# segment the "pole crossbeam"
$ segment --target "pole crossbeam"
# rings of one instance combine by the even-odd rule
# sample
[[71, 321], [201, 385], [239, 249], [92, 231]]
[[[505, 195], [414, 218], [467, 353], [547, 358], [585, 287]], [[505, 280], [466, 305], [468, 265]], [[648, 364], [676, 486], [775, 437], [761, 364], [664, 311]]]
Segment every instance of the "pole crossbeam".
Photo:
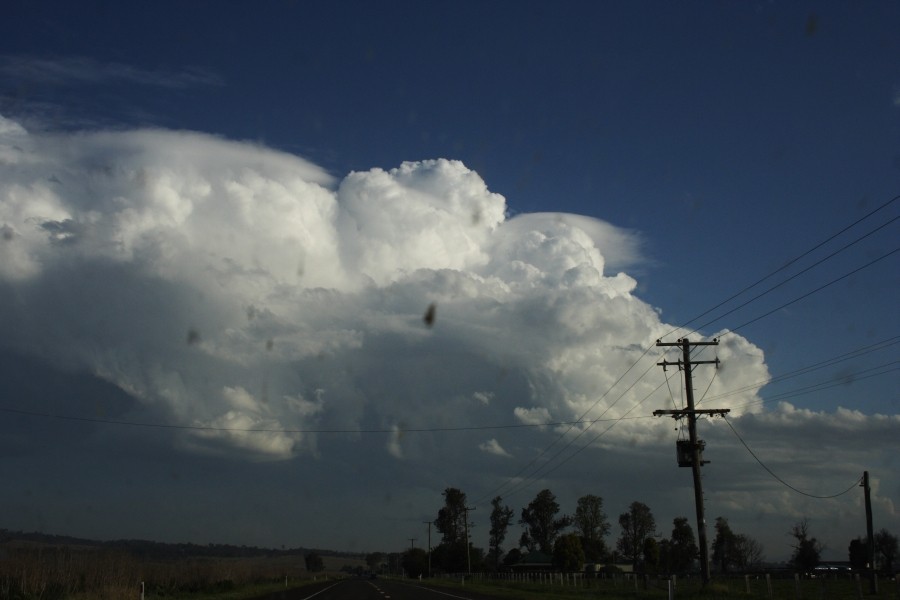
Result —
[[719, 359], [702, 361], [691, 361], [690, 351], [692, 346], [711, 346], [718, 345], [718, 339], [705, 342], [691, 342], [685, 337], [673, 343], [667, 343], [657, 340], [656, 345], [660, 347], [672, 347], [677, 346], [682, 349], [682, 359], [675, 362], [664, 360], [657, 364], [665, 369], [669, 366], [678, 366], [684, 373], [685, 393], [687, 408], [680, 410], [663, 410], [653, 411], [655, 416], [667, 415], [677, 419], [687, 417], [690, 442], [690, 455], [693, 478], [698, 530], [698, 545], [700, 550], [701, 576], [704, 587], [710, 582], [710, 570], [701, 478], [701, 467], [704, 462], [701, 457], [701, 451], [705, 445], [698, 441], [696, 424], [698, 415], [709, 414], [726, 414], [729, 409], [695, 409], [692, 381], [693, 365], [712, 364], [719, 365]]
[[730, 409], [696, 409], [692, 411], [687, 409], [682, 409], [678, 410], [657, 410], [653, 412], [653, 416], [671, 416], [676, 419], [679, 419], [691, 415], [724, 415], [730, 412]]

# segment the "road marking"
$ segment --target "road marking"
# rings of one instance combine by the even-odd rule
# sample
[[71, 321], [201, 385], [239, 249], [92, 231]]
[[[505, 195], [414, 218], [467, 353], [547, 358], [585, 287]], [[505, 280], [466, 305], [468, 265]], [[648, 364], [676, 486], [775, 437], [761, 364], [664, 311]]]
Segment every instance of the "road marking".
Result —
[[341, 582], [338, 582], [334, 584], [315, 593], [300, 600], [309, 600], [309, 599], [319, 595], [320, 594], [325, 592], [338, 585]]
[[414, 585], [410, 587], [414, 587], [432, 592], [453, 598], [456, 598], [460, 600], [471, 600], [470, 597], [459, 596], [441, 591], [437, 590], [433, 588], [429, 588], [422, 586], [418, 586]]

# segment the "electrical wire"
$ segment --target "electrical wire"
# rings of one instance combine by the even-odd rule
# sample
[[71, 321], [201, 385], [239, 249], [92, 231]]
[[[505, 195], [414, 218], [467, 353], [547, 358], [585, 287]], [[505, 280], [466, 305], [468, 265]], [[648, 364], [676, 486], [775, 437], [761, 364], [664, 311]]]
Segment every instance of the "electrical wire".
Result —
[[858, 479], [849, 487], [843, 491], [835, 494], [821, 496], [808, 493], [798, 489], [785, 481], [773, 472], [752, 450], [738, 433], [725, 415], [721, 415], [731, 430], [744, 447], [766, 472], [767, 472], [775, 479], [782, 484], [795, 492], [807, 497], [818, 499], [832, 499], [843, 495], [849, 492], [860, 484], [862, 477]]
[[900, 251], [900, 246], [891, 251], [886, 253], [851, 271], [798, 297], [752, 319], [736, 327], [730, 329], [731, 334], [770, 315], [799, 301], [804, 299], [869, 267], [887, 258]]
[[[144, 422], [85, 417], [25, 410], [8, 407], [0, 407], [0, 412], [68, 421], [147, 428], [220, 432], [251, 433], [289, 433], [312, 434], [395, 434], [397, 429], [303, 429], [222, 427]], [[593, 420], [548, 422], [544, 423], [527, 423], [473, 426], [402, 428], [402, 433], [428, 433], [537, 428], [554, 427], [587, 423], [612, 422], [620, 420], [620, 418], [598, 418]], [[648, 417], [631, 417], [635, 419]]]
[[817, 244], [803, 253], [790, 260], [782, 266], [771, 272], [722, 301], [691, 319], [662, 337], [666, 337], [677, 331], [684, 329], [686, 330], [687, 326], [728, 303], [770, 278], [781, 272], [800, 260], [809, 255], [857, 225], [900, 199], [900, 195], [896, 195], [889, 200], [868, 213]]
[[707, 400], [721, 399], [754, 389], [758, 389], [764, 386], [779, 382], [806, 374], [878, 351], [900, 343], [900, 336], [894, 336], [872, 344], [858, 348], [836, 356], [776, 376], [709, 397]]
[[900, 219], [900, 215], [883, 224], [843, 246], [835, 251], [769, 288], [746, 301], [696, 328], [689, 335], [703, 329], [766, 295], [809, 271], [878, 231], [890, 224]]

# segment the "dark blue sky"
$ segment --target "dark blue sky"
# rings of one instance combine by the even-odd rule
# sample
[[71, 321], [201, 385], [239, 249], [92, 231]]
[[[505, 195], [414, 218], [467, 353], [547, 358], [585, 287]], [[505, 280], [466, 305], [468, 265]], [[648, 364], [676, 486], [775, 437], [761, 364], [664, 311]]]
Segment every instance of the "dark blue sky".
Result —
[[[0, 24], [0, 114], [34, 132], [48, 133], [145, 128], [194, 131], [276, 149], [308, 159], [340, 181], [351, 172], [397, 168], [402, 162], [442, 158], [460, 160], [506, 201], [508, 213], [565, 212], [594, 217], [630, 231], [641, 242], [641, 258], [618, 267], [636, 279], [635, 295], [659, 311], [665, 324], [686, 322], [883, 205], [900, 192], [900, 6], [896, 3], [604, 2], [275, 2], [259, 5], [234, 2], [27, 2], [11, 1]], [[705, 335], [736, 327], [805, 295], [811, 295], [739, 331], [762, 350], [772, 376], [815, 364], [899, 335], [896, 253], [898, 204], [893, 203], [757, 289], [755, 294], [821, 259], [823, 264], [702, 330]], [[888, 349], [762, 389], [762, 399], [800, 391], [807, 385], [845, 384], [789, 399], [802, 409], [833, 411], [840, 405], [870, 415], [900, 413], [895, 352]], [[247, 525], [249, 533], [211, 540], [262, 543], [270, 537]], [[881, 225], [885, 227], [833, 257], [827, 255]], [[897, 501], [897, 458], [886, 461]], [[753, 292], [692, 324], [697, 325], [753, 296]], [[877, 263], [819, 291], [814, 291], [876, 259]], [[8, 396], [27, 385], [17, 378], [6, 386]], [[867, 379], [865, 368], [888, 365]], [[121, 408], [123, 415], [140, 409], [139, 403]], [[155, 443], [178, 455], [177, 444]], [[6, 348], [17, 361], [22, 348]], [[28, 518], [9, 526], [28, 528]], [[214, 525], [190, 535], [206, 536]], [[333, 454], [348, 451], [334, 443]]]

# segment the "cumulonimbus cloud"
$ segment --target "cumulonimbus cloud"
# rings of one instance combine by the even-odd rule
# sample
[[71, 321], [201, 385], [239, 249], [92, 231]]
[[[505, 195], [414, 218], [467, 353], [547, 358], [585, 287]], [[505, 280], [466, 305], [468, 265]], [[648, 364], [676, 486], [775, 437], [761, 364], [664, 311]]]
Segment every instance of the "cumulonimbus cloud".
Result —
[[[166, 421], [207, 428], [185, 434], [191, 446], [264, 458], [283, 458], [317, 450], [314, 430], [321, 427], [395, 430], [480, 423], [538, 423], [624, 416], [664, 381], [662, 372], [633, 384], [621, 399], [603, 394], [658, 338], [671, 331], [655, 309], [634, 295], [636, 280], [618, 269], [640, 260], [640, 240], [635, 234], [589, 217], [548, 213], [508, 217], [506, 201], [461, 162], [443, 159], [404, 163], [394, 169], [351, 173], [339, 181], [307, 160], [260, 146], [197, 133], [156, 130], [35, 134], [0, 116], [0, 312], [6, 350], [96, 374], [122, 388]], [[768, 376], [761, 351], [741, 336], [728, 335], [717, 350], [728, 367], [711, 382], [709, 394], [741, 388]], [[658, 421], [625, 421], [613, 432], [636, 443], [657, 440]], [[759, 408], [738, 408], [757, 398], [752, 388], [727, 400], [739, 412]], [[395, 435], [387, 447], [394, 456], [416, 456], [402, 450], [410, 436]], [[671, 401], [662, 395], [641, 407], [646, 413]], [[422, 323], [429, 306], [433, 322]]]

